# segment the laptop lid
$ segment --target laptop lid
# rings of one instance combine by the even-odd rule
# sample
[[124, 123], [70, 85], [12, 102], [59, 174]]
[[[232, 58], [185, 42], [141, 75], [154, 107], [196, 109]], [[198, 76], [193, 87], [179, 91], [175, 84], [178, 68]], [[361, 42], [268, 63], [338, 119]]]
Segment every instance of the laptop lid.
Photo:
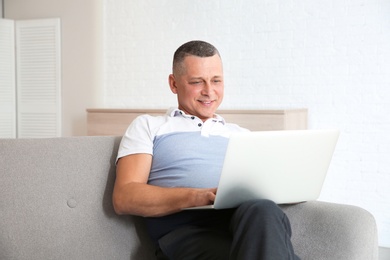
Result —
[[213, 205], [215, 209], [219, 209], [236, 207], [243, 202], [252, 199], [269, 199], [279, 204], [300, 202], [318, 199], [326, 176], [339, 135], [339, 130], [285, 130], [281, 131], [264, 131], [237, 133], [231, 135], [226, 153], [217, 193], [216, 199]]

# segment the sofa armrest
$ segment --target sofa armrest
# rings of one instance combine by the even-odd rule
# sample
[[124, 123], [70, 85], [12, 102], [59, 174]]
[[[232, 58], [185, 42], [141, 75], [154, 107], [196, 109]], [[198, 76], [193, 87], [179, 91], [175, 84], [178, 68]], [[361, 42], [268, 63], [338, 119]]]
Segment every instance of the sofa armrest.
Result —
[[281, 205], [281, 207], [290, 219], [293, 234], [292, 241], [296, 254], [303, 259], [341, 259], [345, 260], [349, 259], [353, 260], [364, 259], [378, 259], [378, 240], [376, 223], [374, 217], [367, 211], [359, 207], [354, 206], [316, 201], [312, 201], [293, 205]]

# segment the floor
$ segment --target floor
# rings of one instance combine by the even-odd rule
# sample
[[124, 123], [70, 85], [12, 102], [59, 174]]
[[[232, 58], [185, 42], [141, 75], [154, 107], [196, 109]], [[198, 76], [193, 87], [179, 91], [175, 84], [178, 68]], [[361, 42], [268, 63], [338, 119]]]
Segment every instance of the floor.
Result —
[[379, 247], [379, 255], [378, 260], [390, 260], [390, 248]]

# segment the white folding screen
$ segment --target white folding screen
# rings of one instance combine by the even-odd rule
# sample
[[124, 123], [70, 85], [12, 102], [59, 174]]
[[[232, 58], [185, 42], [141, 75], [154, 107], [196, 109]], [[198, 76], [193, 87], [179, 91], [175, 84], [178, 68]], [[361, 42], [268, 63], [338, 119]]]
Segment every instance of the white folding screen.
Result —
[[15, 21], [15, 27], [16, 49], [16, 66], [17, 112], [17, 137], [22, 138], [61, 137], [61, 68], [60, 19], [43, 19], [37, 20]]
[[16, 138], [16, 101], [15, 68], [15, 53], [14, 21], [10, 20], [0, 19], [0, 138]]
[[25, 138], [56, 137], [61, 136], [61, 66], [60, 25], [60, 19], [49, 19], [18, 21], [0, 19], [0, 138]]

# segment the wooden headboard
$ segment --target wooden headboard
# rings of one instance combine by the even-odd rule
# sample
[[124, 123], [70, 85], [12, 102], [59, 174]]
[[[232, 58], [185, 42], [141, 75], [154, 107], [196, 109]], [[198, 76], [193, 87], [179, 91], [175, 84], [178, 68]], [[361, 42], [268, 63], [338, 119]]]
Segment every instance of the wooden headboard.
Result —
[[[278, 110], [220, 110], [216, 112], [224, 118], [227, 122], [234, 123], [253, 131], [270, 130], [292, 130], [307, 129], [308, 109], [282, 109]], [[143, 114], [156, 115], [163, 115], [167, 110], [153, 109], [87, 109], [87, 119], [88, 135], [99, 136], [111, 135], [118, 136], [123, 135], [130, 123], [138, 116]]]

